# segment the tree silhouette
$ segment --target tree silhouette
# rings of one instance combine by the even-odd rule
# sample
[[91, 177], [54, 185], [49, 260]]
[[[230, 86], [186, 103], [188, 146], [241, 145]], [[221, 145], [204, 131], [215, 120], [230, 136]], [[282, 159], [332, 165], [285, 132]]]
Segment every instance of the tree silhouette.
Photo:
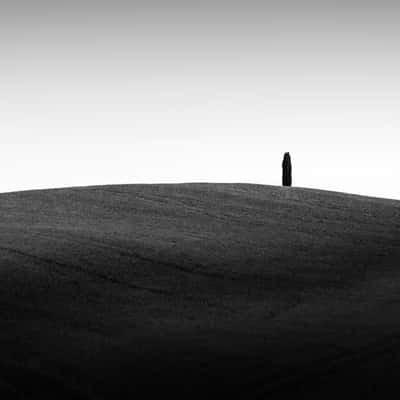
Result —
[[286, 152], [283, 159], [282, 166], [282, 182], [283, 186], [291, 186], [292, 184], [292, 167], [290, 153]]

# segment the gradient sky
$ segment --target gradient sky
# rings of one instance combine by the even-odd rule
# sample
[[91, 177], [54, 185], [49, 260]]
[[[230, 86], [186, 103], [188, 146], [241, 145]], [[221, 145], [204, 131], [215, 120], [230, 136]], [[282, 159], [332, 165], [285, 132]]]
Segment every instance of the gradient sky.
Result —
[[11, 0], [0, 4], [0, 178], [0, 191], [67, 186], [117, 183], [210, 181], [215, 182], [245, 182], [280, 185], [281, 179], [281, 162], [284, 151], [291, 151], [295, 185], [358, 193], [400, 199], [400, 107], [400, 7], [393, 1], [304, 1], [300, 0], [254, 1], [191, 1], [149, 0], [141, 1]]

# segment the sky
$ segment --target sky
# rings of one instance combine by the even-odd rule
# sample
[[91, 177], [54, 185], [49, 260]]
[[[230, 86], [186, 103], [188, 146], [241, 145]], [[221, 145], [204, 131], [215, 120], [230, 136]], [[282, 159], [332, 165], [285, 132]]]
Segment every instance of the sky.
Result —
[[244, 182], [273, 185], [281, 185], [281, 164], [283, 153], [289, 151], [293, 158], [293, 185], [400, 199], [400, 76], [400, 23], [400, 6], [393, 1], [255, 0], [209, 1], [146, 0], [142, 1], [104, 0], [9, 0], [0, 4], [0, 191], [124, 183], [215, 182]]

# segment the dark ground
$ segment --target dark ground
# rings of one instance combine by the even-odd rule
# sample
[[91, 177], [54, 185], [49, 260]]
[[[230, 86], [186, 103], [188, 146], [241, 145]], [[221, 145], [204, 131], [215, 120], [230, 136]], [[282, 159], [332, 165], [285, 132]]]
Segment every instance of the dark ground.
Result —
[[400, 383], [400, 202], [305, 189], [238, 184], [187, 184], [183, 185], [130, 185], [23, 192], [0, 195], [0, 398], [43, 399], [107, 399], [148, 397], [202, 399], [207, 398], [270, 399], [290, 397], [298, 399], [383, 398]]

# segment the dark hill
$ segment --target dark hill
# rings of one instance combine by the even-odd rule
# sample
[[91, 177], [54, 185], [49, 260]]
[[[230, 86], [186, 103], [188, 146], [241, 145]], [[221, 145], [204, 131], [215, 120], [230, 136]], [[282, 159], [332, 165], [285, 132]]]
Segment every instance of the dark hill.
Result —
[[160, 394], [177, 398], [235, 397], [240, 398], [269, 398], [295, 394], [296, 398], [335, 398], [339, 395], [380, 398], [384, 391], [396, 386], [400, 373], [400, 202], [306, 189], [237, 184], [186, 184], [182, 185], [128, 185], [21, 192], [0, 195], [0, 275], [0, 392], [14, 398], [116, 399]]

